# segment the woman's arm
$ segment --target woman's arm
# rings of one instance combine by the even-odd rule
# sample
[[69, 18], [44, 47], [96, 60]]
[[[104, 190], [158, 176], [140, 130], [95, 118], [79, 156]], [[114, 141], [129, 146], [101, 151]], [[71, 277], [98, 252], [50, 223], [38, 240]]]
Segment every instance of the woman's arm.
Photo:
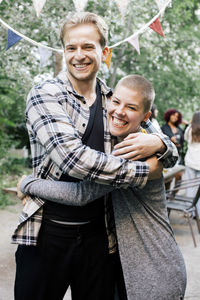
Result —
[[76, 206], [83, 206], [107, 194], [115, 189], [117, 189], [112, 186], [99, 184], [92, 182], [87, 181], [73, 182], [67, 182], [50, 180], [44, 179], [36, 178], [31, 175], [29, 175], [22, 180], [20, 184], [20, 189], [23, 194], [28, 195], [36, 196], [43, 199], [62, 204]]

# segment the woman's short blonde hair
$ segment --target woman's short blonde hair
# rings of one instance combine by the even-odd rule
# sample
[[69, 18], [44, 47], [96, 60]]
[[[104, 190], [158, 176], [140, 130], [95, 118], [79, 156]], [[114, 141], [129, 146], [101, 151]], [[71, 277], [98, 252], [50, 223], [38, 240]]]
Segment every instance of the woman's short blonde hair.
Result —
[[76, 13], [70, 14], [64, 22], [61, 28], [60, 34], [60, 38], [63, 45], [64, 47], [64, 38], [65, 34], [71, 27], [82, 24], [91, 24], [95, 25], [99, 33], [100, 37], [100, 44], [103, 49], [106, 46], [108, 38], [108, 28], [104, 20], [99, 16], [93, 13], [89, 12], [78, 12]]

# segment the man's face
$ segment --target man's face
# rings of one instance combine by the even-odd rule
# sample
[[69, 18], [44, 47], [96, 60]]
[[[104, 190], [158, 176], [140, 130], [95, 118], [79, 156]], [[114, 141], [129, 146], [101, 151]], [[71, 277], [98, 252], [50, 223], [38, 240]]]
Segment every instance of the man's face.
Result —
[[77, 81], [89, 81], [94, 79], [100, 67], [101, 62], [107, 50], [101, 48], [100, 41], [100, 35], [95, 25], [91, 24], [81, 24], [71, 28], [65, 33], [64, 40], [64, 50], [67, 68], [68, 74], [72, 82]]
[[142, 121], [146, 121], [150, 115], [150, 112], [145, 113], [144, 110], [143, 98], [139, 90], [135, 89], [130, 89], [120, 84], [115, 90], [113, 95], [108, 106], [108, 118], [109, 128], [112, 135], [124, 138], [130, 133], [137, 132], [139, 128]]

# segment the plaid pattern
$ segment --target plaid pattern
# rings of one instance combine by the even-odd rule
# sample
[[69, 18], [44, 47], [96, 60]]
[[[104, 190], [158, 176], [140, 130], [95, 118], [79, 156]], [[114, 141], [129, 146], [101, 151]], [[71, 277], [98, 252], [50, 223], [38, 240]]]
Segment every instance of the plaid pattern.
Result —
[[142, 127], [143, 130], [147, 130], [145, 131], [150, 134], [154, 134], [160, 137], [164, 143], [167, 149], [165, 153], [162, 155], [157, 154], [159, 158], [159, 160], [162, 160], [163, 166], [165, 168], [169, 168], [173, 167], [176, 163], [179, 157], [177, 149], [174, 143], [172, 142], [171, 141], [169, 137], [163, 134], [158, 133], [157, 131], [152, 124], [150, 120], [145, 121], [147, 122], [143, 122]]
[[[81, 179], [94, 180], [97, 182], [108, 184], [108, 180], [113, 186], [124, 187], [131, 185], [142, 188], [145, 185], [148, 177], [148, 165], [144, 162], [135, 162], [127, 161], [110, 155], [112, 142], [108, 128], [106, 116], [106, 101], [112, 92], [102, 81], [98, 80], [101, 87], [104, 124], [104, 143], [105, 153], [98, 152], [89, 148], [81, 143], [81, 139], [86, 129], [89, 118], [89, 109], [86, 99], [75, 92], [65, 73], [61, 73], [54, 80], [48, 80], [32, 89], [29, 94], [27, 100], [26, 114], [27, 126], [31, 147], [33, 170], [34, 176], [47, 179], [58, 180], [63, 172]], [[45, 202], [36, 197], [29, 197], [22, 212], [17, 229], [12, 237], [12, 242], [27, 245], [36, 245], [42, 217], [42, 206]], [[173, 151], [171, 142], [166, 138], [162, 138], [168, 149], [163, 157], [168, 167], [171, 167], [174, 163], [175, 158], [171, 155]], [[147, 123], [145, 129], [149, 132], [155, 131], [152, 127], [151, 123]]]

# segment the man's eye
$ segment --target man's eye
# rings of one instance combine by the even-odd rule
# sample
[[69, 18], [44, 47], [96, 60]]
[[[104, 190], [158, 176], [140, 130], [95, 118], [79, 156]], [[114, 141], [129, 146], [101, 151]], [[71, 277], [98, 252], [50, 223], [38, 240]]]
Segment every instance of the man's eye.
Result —
[[73, 47], [67, 47], [66, 50], [69, 51], [74, 51], [75, 48]]
[[129, 109], [135, 111], [137, 109], [134, 107], [128, 107]]
[[90, 50], [93, 49], [93, 46], [87, 45], [89, 46], [85, 46], [85, 50], [86, 49]]

